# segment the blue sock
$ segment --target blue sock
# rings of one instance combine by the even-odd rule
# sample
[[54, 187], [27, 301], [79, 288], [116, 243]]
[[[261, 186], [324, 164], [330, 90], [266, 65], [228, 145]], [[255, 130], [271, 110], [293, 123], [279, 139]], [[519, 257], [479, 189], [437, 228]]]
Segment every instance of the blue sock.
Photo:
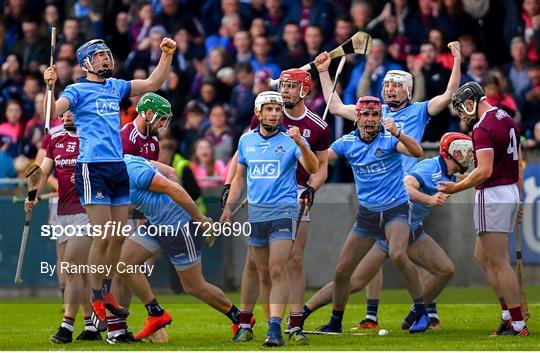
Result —
[[101, 288], [97, 290], [96, 289], [92, 289], [92, 299], [95, 300], [102, 300], [103, 298], [103, 291]]
[[308, 308], [307, 305], [304, 305], [303, 308], [303, 320], [305, 321], [313, 311]]
[[281, 318], [276, 316], [272, 316], [270, 319], [269, 326], [269, 331], [270, 331], [277, 335], [278, 337], [281, 336], [281, 326], [282, 320]]
[[438, 314], [436, 304], [436, 302], [433, 302], [427, 306], [427, 312], [430, 317], [433, 317], [438, 318]]
[[374, 321], [377, 321], [377, 316], [379, 301], [379, 299], [367, 299], [366, 306], [366, 318], [370, 319]]
[[103, 279], [103, 288], [104, 294], [110, 293], [112, 284], [112, 279]]
[[336, 329], [341, 328], [342, 324], [343, 314], [344, 316], [344, 311], [332, 310], [331, 318], [330, 319], [329, 326], [334, 329]]
[[424, 297], [422, 295], [421, 297], [414, 299], [414, 306], [415, 312], [419, 314], [420, 315], [427, 315], [427, 314]]

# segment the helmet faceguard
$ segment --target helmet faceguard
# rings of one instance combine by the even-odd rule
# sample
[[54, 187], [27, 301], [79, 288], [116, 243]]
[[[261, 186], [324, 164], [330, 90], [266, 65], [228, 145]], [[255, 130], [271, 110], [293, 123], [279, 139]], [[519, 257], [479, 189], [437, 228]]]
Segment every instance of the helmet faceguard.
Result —
[[473, 146], [471, 138], [465, 134], [454, 132], [450, 132], [443, 135], [440, 141], [439, 152], [442, 157], [446, 159], [450, 159], [456, 163], [460, 168], [460, 173], [463, 173], [467, 171], [472, 156]]
[[[282, 111], [284, 105], [282, 96], [278, 93], [273, 91], [266, 91], [259, 93], [255, 100], [255, 113], [258, 117], [260, 126], [268, 132], [276, 132], [280, 127], [281, 123], [283, 119]], [[270, 123], [271, 118], [263, 114], [263, 108], [265, 104], [278, 104], [280, 108], [279, 118], [275, 124]]]
[[356, 106], [356, 121], [361, 139], [372, 140], [380, 131], [382, 120], [382, 106], [379, 98], [371, 96], [364, 96], [357, 101]]
[[88, 42], [79, 47], [76, 54], [78, 63], [83, 70], [94, 74], [104, 79], [111, 78], [114, 67], [114, 59], [110, 50], [103, 40], [99, 39], [95, 39]]
[[[143, 117], [146, 127], [146, 135], [157, 135], [159, 128], [167, 128], [172, 115], [171, 105], [168, 100], [154, 93], [150, 92], [143, 95], [140, 99], [135, 110]], [[153, 113], [149, 120], [146, 115], [149, 110]], [[166, 120], [163, 124], [159, 124], [162, 120]]]
[[[411, 74], [407, 72], [400, 70], [389, 70], [386, 74], [383, 80], [382, 96], [384, 101], [388, 106], [393, 107], [398, 107], [407, 101], [410, 101], [412, 97], [413, 82], [413, 78]], [[391, 86], [391, 83], [401, 85], [402, 89], [405, 91], [406, 95], [404, 98], [398, 97], [395, 91], [393, 92], [387, 92], [389, 86]]]
[[[486, 97], [483, 89], [478, 83], [471, 81], [466, 83], [456, 90], [452, 96], [452, 104], [453, 108], [461, 119], [465, 121], [470, 124], [478, 120], [478, 107], [479, 103], [483, 101]], [[472, 108], [467, 108], [467, 101], [472, 101]]]
[[[310, 73], [306, 71], [298, 69], [290, 69], [282, 72], [279, 79], [279, 92], [287, 97], [284, 101], [285, 108], [289, 109], [294, 107], [310, 93], [312, 86], [312, 79]], [[298, 97], [288, 96], [291, 89], [295, 89], [297, 86], [298, 84]]]

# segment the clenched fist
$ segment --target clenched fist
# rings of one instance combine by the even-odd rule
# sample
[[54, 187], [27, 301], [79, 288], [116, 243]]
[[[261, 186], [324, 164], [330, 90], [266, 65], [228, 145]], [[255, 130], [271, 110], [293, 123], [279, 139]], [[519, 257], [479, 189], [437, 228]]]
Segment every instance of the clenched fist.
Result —
[[458, 41], [454, 41], [452, 42], [451, 42], [447, 45], [449, 49], [450, 49], [452, 54], [455, 59], [461, 59], [461, 53], [460, 42]]
[[173, 39], [166, 37], [164, 37], [160, 45], [160, 48], [162, 52], [168, 55], [173, 55], [176, 49], [176, 43]]
[[302, 137], [300, 133], [300, 131], [298, 127], [292, 127], [287, 131], [289, 135], [294, 141], [297, 145], [301, 144], [302, 142]]
[[56, 66], [54, 65], [49, 67], [45, 70], [43, 75], [45, 82], [49, 83], [50, 85], [54, 85], [57, 79], [56, 68]]
[[399, 131], [395, 123], [393, 118], [389, 118], [385, 120], [384, 120], [383, 124], [386, 131], [387, 131], [393, 136], [397, 136], [399, 133]]
[[316, 57], [314, 62], [318, 72], [321, 72], [328, 71], [329, 66], [332, 60], [329, 53], [325, 51], [324, 51]]

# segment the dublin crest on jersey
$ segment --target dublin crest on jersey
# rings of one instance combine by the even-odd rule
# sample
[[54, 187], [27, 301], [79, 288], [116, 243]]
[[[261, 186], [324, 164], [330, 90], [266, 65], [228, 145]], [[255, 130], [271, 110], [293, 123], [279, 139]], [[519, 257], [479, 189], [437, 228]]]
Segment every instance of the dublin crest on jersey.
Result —
[[383, 156], [384, 153], [383, 153], [382, 149], [378, 148], [377, 148], [375, 152], [375, 156], [379, 157], [379, 158]]
[[280, 146], [277, 147], [275, 151], [276, 154], [278, 155], [282, 155], [286, 152], [285, 151], [284, 147], [280, 145]]

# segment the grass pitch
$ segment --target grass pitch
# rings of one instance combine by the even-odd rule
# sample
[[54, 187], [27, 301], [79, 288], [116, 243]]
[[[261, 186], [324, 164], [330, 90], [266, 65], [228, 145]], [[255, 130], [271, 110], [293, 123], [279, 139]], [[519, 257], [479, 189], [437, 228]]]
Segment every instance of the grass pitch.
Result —
[[[310, 345], [295, 345], [289, 342], [286, 347], [277, 350], [325, 350], [329, 351], [346, 350], [540, 350], [540, 287], [528, 287], [529, 308], [532, 316], [528, 323], [531, 335], [527, 337], [489, 337], [490, 332], [498, 325], [500, 309], [492, 292], [487, 288], [452, 288], [445, 290], [439, 299], [438, 309], [442, 324], [442, 329], [414, 335], [400, 329], [400, 325], [410, 306], [407, 293], [402, 290], [383, 290], [379, 314], [381, 327], [390, 331], [388, 335], [355, 336], [351, 335], [332, 336], [310, 335]], [[159, 300], [172, 316], [174, 321], [167, 329], [170, 339], [167, 344], [146, 343], [116, 346], [107, 345], [103, 342], [91, 343], [74, 343], [67, 345], [51, 345], [47, 338], [56, 332], [62, 318], [60, 304], [42, 300], [3, 300], [0, 304], [0, 350], [7, 350], [211, 350], [261, 350], [267, 326], [260, 305], [256, 307], [255, 315], [258, 320], [255, 330], [255, 341], [240, 344], [231, 342], [231, 329], [227, 318], [209, 307], [185, 296], [160, 296]], [[351, 299], [344, 318], [344, 332], [355, 325], [364, 315], [363, 295], [354, 295]], [[135, 332], [140, 329], [146, 316], [145, 308], [138, 303], [133, 303], [129, 320], [130, 330]], [[305, 330], [311, 330], [327, 322], [331, 310], [328, 306], [311, 315], [305, 325]], [[80, 313], [76, 321], [75, 336], [83, 329]], [[239, 295], [233, 292], [230, 296], [235, 303], [239, 302]]]

